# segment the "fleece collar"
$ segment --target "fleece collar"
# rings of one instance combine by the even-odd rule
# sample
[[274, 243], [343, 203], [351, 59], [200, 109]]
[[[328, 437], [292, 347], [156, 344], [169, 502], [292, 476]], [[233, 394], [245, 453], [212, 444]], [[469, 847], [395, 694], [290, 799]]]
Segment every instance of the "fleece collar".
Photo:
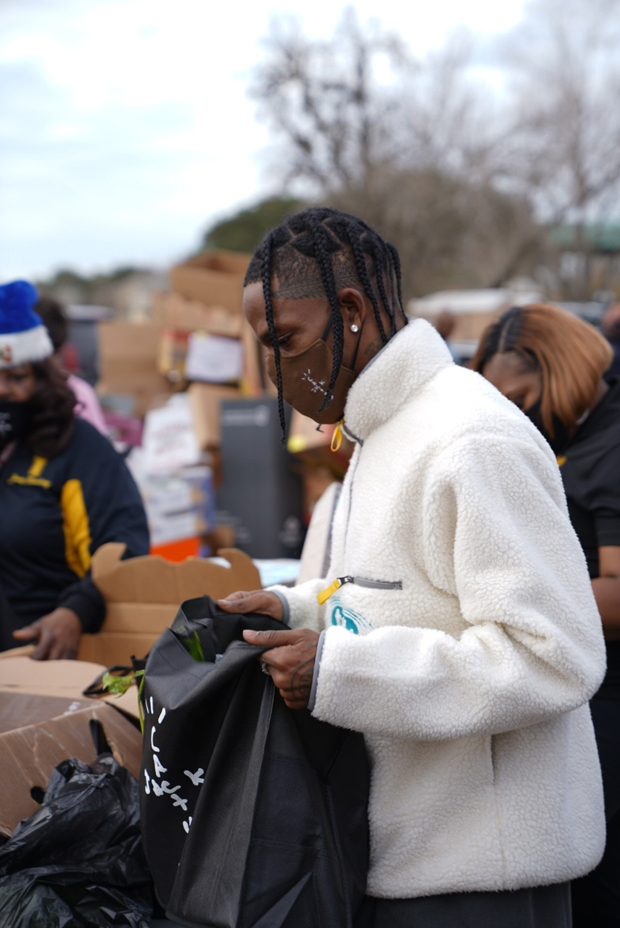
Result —
[[442, 338], [429, 323], [421, 319], [415, 319], [399, 331], [361, 373], [349, 391], [345, 408], [345, 429], [354, 438], [363, 441], [379, 426], [394, 416], [403, 404], [408, 401], [439, 371], [454, 363], [451, 354]]

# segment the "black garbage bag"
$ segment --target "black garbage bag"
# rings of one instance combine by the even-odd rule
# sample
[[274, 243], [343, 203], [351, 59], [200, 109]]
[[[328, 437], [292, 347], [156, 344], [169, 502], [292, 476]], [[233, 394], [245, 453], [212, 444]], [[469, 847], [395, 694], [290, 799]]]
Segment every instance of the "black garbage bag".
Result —
[[5, 928], [105, 928], [112, 925], [128, 925], [132, 928], [145, 928], [152, 911], [152, 883], [142, 848], [140, 834], [138, 784], [129, 771], [119, 765], [111, 754], [101, 754], [91, 766], [73, 757], [60, 763], [52, 774], [40, 809], [19, 824], [10, 839], [0, 850], [0, 927]]
[[243, 628], [282, 629], [282, 624], [262, 615], [233, 615], [220, 611], [211, 599], [204, 597], [184, 602], [173, 625], [154, 645], [147, 660], [142, 697], [145, 721], [141, 798], [143, 841], [158, 899], [171, 919], [193, 928], [348, 928], [364, 894], [368, 861], [368, 830], [367, 811], [369, 772], [363, 736], [316, 720], [307, 710], [293, 712], [286, 707], [269, 676], [261, 672], [257, 648], [242, 641]]

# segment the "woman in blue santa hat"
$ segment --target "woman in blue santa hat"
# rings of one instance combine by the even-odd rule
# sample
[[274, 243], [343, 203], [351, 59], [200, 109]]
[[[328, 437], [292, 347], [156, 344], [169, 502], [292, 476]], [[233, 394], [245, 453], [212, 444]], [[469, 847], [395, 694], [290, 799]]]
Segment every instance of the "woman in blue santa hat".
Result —
[[53, 347], [45, 326], [33, 309], [38, 297], [35, 287], [23, 280], [0, 286], [0, 651], [36, 640], [36, 659], [75, 658], [81, 633], [98, 631], [105, 616], [105, 602], [90, 577], [90, 559], [99, 546], [108, 542], [125, 542], [127, 557], [149, 553], [148, 527], [140, 495], [126, 466], [111, 444], [89, 423], [74, 416], [75, 398], [53, 356]]

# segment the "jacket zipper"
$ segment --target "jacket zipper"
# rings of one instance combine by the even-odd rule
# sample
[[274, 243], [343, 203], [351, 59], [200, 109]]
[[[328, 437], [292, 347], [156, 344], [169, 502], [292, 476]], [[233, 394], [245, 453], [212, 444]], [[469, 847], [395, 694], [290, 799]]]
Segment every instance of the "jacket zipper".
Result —
[[347, 575], [335, 579], [330, 586], [319, 593], [317, 597], [319, 604], [322, 605], [340, 588], [347, 583], [352, 583], [359, 586], [372, 589], [390, 590], [395, 589], [402, 590], [402, 581], [381, 581]]

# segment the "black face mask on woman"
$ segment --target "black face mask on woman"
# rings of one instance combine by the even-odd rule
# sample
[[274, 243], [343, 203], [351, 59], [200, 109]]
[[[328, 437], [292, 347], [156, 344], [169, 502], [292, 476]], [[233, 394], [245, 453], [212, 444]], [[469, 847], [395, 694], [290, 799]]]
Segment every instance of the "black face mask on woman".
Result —
[[552, 414], [552, 422], [554, 433], [553, 437], [548, 433], [543, 422], [541, 408], [541, 399], [539, 398], [535, 403], [523, 412], [532, 422], [541, 433], [548, 443], [555, 454], [560, 455], [568, 445], [571, 439], [571, 435], [567, 427], [559, 418], [556, 414]]
[[0, 447], [4, 446], [14, 441], [18, 441], [27, 436], [31, 425], [32, 411], [29, 402], [20, 402], [5, 400], [0, 400]]
[[[335, 423], [342, 419], [348, 393], [358, 375], [355, 371], [341, 364], [336, 380], [331, 392], [332, 400], [326, 407], [319, 412], [319, 408], [327, 394], [333, 363], [333, 354], [325, 342], [332, 324], [331, 317], [320, 339], [315, 340], [309, 347], [295, 355], [280, 357], [283, 399], [300, 413], [318, 423], [324, 424]], [[277, 375], [273, 355], [267, 357], [267, 373], [273, 383], [277, 385]], [[351, 366], [355, 365], [363, 328], [362, 322]]]

